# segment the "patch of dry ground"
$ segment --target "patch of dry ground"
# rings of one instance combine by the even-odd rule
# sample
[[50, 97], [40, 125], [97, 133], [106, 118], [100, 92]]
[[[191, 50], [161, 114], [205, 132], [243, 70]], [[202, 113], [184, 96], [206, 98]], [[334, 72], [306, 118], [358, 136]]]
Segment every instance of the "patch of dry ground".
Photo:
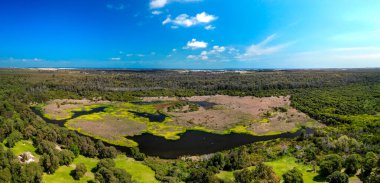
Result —
[[147, 128], [146, 124], [131, 120], [127, 118], [120, 118], [114, 117], [110, 115], [107, 115], [102, 118], [98, 120], [90, 119], [86, 119], [86, 117], [80, 117], [75, 119], [68, 123], [71, 128], [80, 129], [80, 132], [87, 134], [91, 134], [99, 137], [111, 140], [119, 140], [125, 136], [131, 136], [139, 134]]
[[[172, 124], [188, 127], [200, 126], [214, 130], [221, 131], [231, 128], [238, 125], [246, 127], [246, 129], [255, 133], [256, 134], [266, 134], [274, 131], [279, 132], [290, 131], [307, 122], [312, 121], [307, 115], [298, 111], [290, 106], [290, 96], [272, 97], [263, 97], [261, 98], [249, 96], [242, 97], [221, 95], [217, 95], [213, 96], [197, 96], [180, 98], [170, 97], [149, 97], [143, 98], [143, 101], [178, 101], [180, 100], [194, 102], [205, 101], [218, 104], [209, 110], [201, 107], [198, 111], [182, 113], [180, 112], [168, 112], [165, 109], [163, 110], [172, 116], [173, 120]], [[287, 111], [282, 112], [278, 112], [274, 109], [280, 107], [287, 108]]]
[[46, 105], [42, 107], [43, 113], [47, 114], [50, 119], [62, 119], [69, 118], [71, 114], [72, 110], [84, 108], [84, 107], [99, 104], [109, 104], [110, 102], [111, 101], [97, 100], [90, 100], [84, 99], [80, 100], [68, 99], [58, 99], [50, 101], [46, 104]]

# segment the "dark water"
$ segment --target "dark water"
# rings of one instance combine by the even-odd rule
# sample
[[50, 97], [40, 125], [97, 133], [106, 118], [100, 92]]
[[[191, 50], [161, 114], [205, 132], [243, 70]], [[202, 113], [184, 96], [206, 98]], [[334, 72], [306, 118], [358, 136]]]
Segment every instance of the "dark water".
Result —
[[[302, 130], [292, 133], [285, 133], [276, 135], [264, 136], [254, 136], [247, 134], [240, 134], [234, 133], [223, 135], [216, 134], [199, 131], [195, 131], [191, 130], [184, 133], [179, 140], [166, 140], [165, 138], [156, 136], [146, 133], [128, 138], [136, 141], [139, 145], [140, 151], [150, 156], [158, 156], [162, 158], [166, 158], [170, 159], [175, 158], [186, 155], [199, 155], [213, 153], [224, 150], [230, 149], [244, 145], [260, 141], [265, 141], [280, 138], [294, 138], [300, 136], [302, 132]], [[313, 133], [312, 129], [305, 129], [307, 134]]]
[[216, 105], [218, 104], [210, 102], [204, 101], [190, 101], [190, 102], [198, 105], [206, 109], [209, 109], [215, 106]]
[[157, 104], [163, 103], [163, 101], [139, 101], [137, 102], [131, 102], [132, 104], [141, 105]]
[[95, 108], [89, 111], [77, 111], [73, 112], [73, 116], [70, 118], [62, 120], [55, 120], [44, 117], [41, 111], [34, 107], [31, 107], [32, 111], [40, 117], [45, 121], [48, 123], [55, 124], [60, 125], [58, 126], [64, 127], [64, 124], [69, 120], [79, 117], [79, 116], [91, 114], [100, 112], [104, 112], [107, 107], [101, 107]]
[[167, 116], [166, 115], [159, 112], [157, 113], [159, 114], [152, 114], [143, 112], [129, 111], [130, 112], [140, 117], [144, 117], [149, 119], [150, 122], [163, 122]]

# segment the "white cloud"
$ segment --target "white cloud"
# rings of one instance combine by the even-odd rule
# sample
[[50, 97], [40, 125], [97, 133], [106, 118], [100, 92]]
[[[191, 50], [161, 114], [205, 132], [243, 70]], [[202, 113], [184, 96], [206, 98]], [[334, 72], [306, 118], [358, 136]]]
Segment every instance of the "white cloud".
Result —
[[228, 53], [223, 54], [227, 49], [226, 47], [222, 46], [215, 45], [211, 50], [207, 51], [205, 50], [201, 51], [199, 55], [190, 55], [187, 57], [188, 59], [197, 60], [212, 60], [210, 61], [226, 60], [228, 55], [230, 57], [232, 56], [227, 54], [230, 54]]
[[159, 15], [163, 13], [164, 12], [156, 10], [151, 12], [153, 15]]
[[276, 38], [276, 35], [274, 34], [269, 36], [266, 39], [261, 42], [257, 44], [253, 44], [251, 45], [247, 48], [246, 49], [245, 53], [239, 56], [240, 59], [249, 59], [261, 56], [270, 55], [276, 53], [289, 46], [292, 43], [288, 43], [271, 46], [267, 45], [271, 42]]
[[203, 12], [201, 13], [196, 15], [196, 20], [201, 23], [208, 23], [213, 21], [217, 19], [216, 18], [214, 15], [210, 15], [205, 12]]
[[168, 5], [168, 0], [151, 0], [150, 3], [150, 8], [152, 9], [156, 9], [164, 7], [167, 3]]
[[188, 41], [186, 47], [183, 48], [186, 49], [197, 49], [206, 48], [208, 45], [208, 43], [203, 41], [198, 41], [195, 39], [190, 40], [192, 41]]
[[211, 25], [209, 25], [205, 26], [205, 29], [208, 30], [213, 30], [217, 27], [215, 27]]
[[170, 23], [176, 26], [189, 27], [202, 24], [207, 24], [211, 22], [216, 20], [217, 18], [216, 16], [205, 13], [207, 12], [202, 12], [193, 17], [190, 16], [186, 14], [182, 14], [178, 15], [175, 19], [171, 19], [170, 14], [162, 23], [163, 25], [167, 24], [171, 24]]
[[213, 50], [212, 51], [221, 53], [225, 51], [227, 49], [223, 46], [221, 46], [215, 45], [214, 47], [213, 45]]
[[198, 57], [194, 55], [189, 55], [188, 54], [187, 59], [197, 59]]
[[150, 4], [149, 4], [151, 9], [157, 9], [165, 7], [166, 5], [172, 2], [178, 2], [182, 3], [187, 2], [199, 2], [203, 0], [150, 0]]

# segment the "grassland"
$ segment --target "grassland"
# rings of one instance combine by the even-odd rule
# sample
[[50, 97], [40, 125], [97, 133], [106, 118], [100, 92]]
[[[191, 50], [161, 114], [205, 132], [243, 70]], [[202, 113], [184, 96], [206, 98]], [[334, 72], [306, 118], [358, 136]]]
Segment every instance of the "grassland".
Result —
[[[98, 160], [93, 158], [87, 158], [83, 156], [78, 156], [80, 157], [76, 158], [72, 164], [68, 166], [62, 166], [57, 169], [55, 173], [50, 175], [48, 174], [44, 174], [43, 179], [46, 183], [77, 183], [75, 182], [81, 183], [85, 183], [89, 181], [94, 179], [94, 174], [90, 171], [97, 166]], [[70, 173], [74, 170], [76, 165], [78, 164], [81, 163], [85, 164], [86, 168], [87, 168], [87, 172], [84, 177], [83, 177], [79, 180], [74, 180]]]
[[[274, 161], [269, 162], [265, 162], [265, 164], [271, 166], [278, 177], [279, 176], [282, 180], [282, 175], [286, 172], [294, 168], [295, 167], [301, 171], [303, 175], [303, 177], [304, 183], [325, 182], [325, 180], [319, 176], [317, 167], [316, 172], [311, 171], [313, 170], [313, 169], [312, 165], [306, 165], [302, 163], [298, 163], [296, 158], [288, 156], [286, 156], [281, 158]], [[233, 171], [222, 171], [217, 174], [216, 173], [216, 177], [225, 182], [234, 182], [235, 178], [234, 179]], [[350, 177], [350, 182], [354, 182], [360, 179], [356, 176], [352, 176], [354, 177]], [[248, 168], [252, 170], [255, 168], [255, 167], [253, 166]], [[235, 171], [239, 171], [241, 170], [237, 170]]]
[[[90, 171], [95, 168], [99, 160], [94, 158], [88, 158], [81, 156], [77, 157], [70, 166], [61, 166], [53, 175], [44, 174], [43, 178], [46, 183], [85, 183], [89, 181], [94, 179], [94, 174]], [[134, 160], [134, 159], [126, 157], [125, 155], [120, 155], [115, 159], [116, 167], [123, 169], [127, 172], [132, 175], [132, 180], [138, 183], [152, 183], [159, 182], [155, 178], [155, 172], [151, 169], [142, 163]], [[80, 163], [85, 164], [87, 168], [87, 172], [84, 177], [79, 180], [74, 180], [72, 176], [70, 175], [71, 171], [75, 169], [75, 166]]]
[[[295, 167], [299, 169], [302, 172], [304, 181], [306, 183], [310, 183], [315, 182], [314, 178], [318, 176], [318, 173], [313, 172], [312, 170], [312, 166], [310, 165], [305, 165], [301, 163], [296, 163], [296, 158], [287, 156], [274, 161], [264, 163], [270, 166], [271, 166], [276, 174], [277, 175], [282, 178], [282, 176], [285, 172], [294, 168]], [[234, 180], [234, 176], [232, 171], [222, 171], [216, 175], [218, 178], [224, 181], [229, 182], [233, 182]], [[254, 169], [254, 167], [249, 167], [250, 169]]]
[[39, 156], [36, 152], [35, 153], [36, 149], [33, 145], [33, 142], [28, 140], [22, 140], [18, 142], [17, 142], [13, 148], [11, 148], [11, 149], [15, 155], [19, 155], [25, 152], [31, 152], [33, 156], [37, 159], [39, 158]]

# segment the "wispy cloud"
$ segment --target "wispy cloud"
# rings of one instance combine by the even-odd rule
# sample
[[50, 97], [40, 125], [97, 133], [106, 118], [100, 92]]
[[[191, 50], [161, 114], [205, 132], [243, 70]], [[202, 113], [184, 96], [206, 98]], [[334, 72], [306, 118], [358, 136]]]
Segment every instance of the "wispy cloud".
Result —
[[[162, 22], [163, 25], [170, 24], [171, 24], [174, 26], [190, 27], [198, 25], [206, 25], [214, 21], [218, 18], [214, 15], [208, 14], [206, 12], [202, 12], [197, 14], [193, 17], [186, 14], [182, 14], [177, 16], [176, 18], [172, 19], [170, 15]], [[210, 29], [214, 28], [211, 25]]]
[[163, 13], [162, 11], [155, 10], [151, 12], [153, 15], [159, 15]]
[[269, 45], [272, 41], [276, 39], [276, 34], [272, 34], [265, 39], [259, 43], [248, 46], [243, 54], [239, 55], [238, 58], [242, 60], [248, 60], [253, 58], [262, 56], [269, 55], [276, 53], [282, 50], [292, 44], [291, 42], [286, 43], [282, 44], [273, 45]]

